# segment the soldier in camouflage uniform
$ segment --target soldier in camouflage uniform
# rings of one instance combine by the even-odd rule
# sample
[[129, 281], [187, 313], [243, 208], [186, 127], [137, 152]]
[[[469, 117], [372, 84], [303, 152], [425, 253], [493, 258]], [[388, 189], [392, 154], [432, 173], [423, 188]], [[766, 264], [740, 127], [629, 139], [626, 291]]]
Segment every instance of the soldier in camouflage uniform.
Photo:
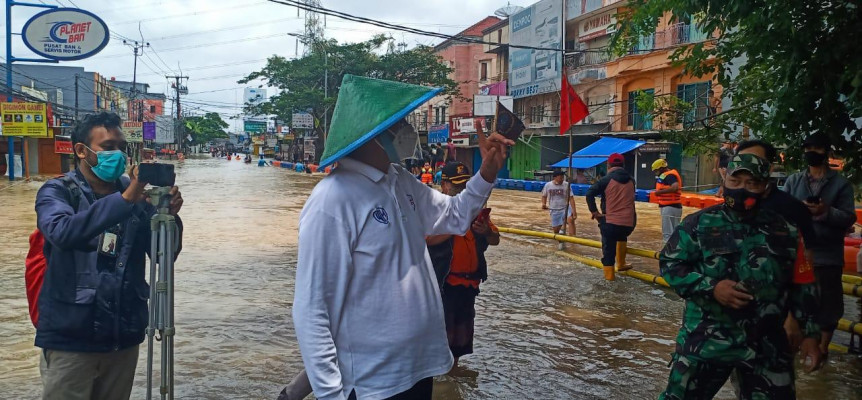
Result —
[[769, 177], [769, 162], [751, 154], [733, 156], [728, 167], [723, 193], [725, 203], [701, 211], [686, 217], [671, 237], [660, 256], [661, 275], [685, 301], [683, 321], [677, 338], [668, 385], [660, 399], [712, 399], [732, 373], [736, 374], [740, 399], [794, 399], [795, 395], [793, 357], [783, 325], [789, 311], [799, 321], [805, 338], [802, 344], [803, 355], [812, 358], [806, 362], [809, 371], [820, 366], [820, 353], [817, 347], [820, 333], [814, 318], [817, 301], [816, 285], [794, 281], [794, 263], [797, 252], [797, 230], [774, 211], [757, 207]]

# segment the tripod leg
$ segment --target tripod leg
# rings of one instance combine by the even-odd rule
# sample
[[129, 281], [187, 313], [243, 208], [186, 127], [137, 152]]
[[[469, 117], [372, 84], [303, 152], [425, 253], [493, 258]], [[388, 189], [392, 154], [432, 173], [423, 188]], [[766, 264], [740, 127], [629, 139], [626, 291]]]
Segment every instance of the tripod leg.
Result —
[[152, 400], [152, 395], [153, 358], [153, 339], [155, 331], [156, 292], [156, 275], [158, 252], [158, 233], [157, 229], [151, 229], [150, 275], [149, 279], [150, 287], [150, 292], [148, 316], [147, 338], [148, 342], [147, 349], [147, 383], [146, 400]]
[[166, 311], [167, 315], [166, 330], [166, 334], [167, 350], [166, 354], [168, 371], [168, 379], [167, 383], [169, 400], [173, 400], [174, 396], [174, 338], [175, 334], [174, 317], [174, 275], [175, 241], [177, 227], [173, 217], [168, 218], [167, 225], [165, 255], [165, 266], [167, 278], [167, 298]]
[[164, 220], [159, 223], [159, 240], [160, 250], [159, 257], [160, 267], [159, 271], [160, 279], [159, 285], [160, 297], [160, 308], [159, 306], [160, 316], [159, 327], [162, 338], [161, 351], [160, 392], [162, 400], [166, 400], [168, 375], [167, 363], [167, 349], [168, 341], [166, 337], [167, 297], [168, 279], [166, 265], [167, 253], [168, 253], [166, 245], [167, 239], [167, 232]]

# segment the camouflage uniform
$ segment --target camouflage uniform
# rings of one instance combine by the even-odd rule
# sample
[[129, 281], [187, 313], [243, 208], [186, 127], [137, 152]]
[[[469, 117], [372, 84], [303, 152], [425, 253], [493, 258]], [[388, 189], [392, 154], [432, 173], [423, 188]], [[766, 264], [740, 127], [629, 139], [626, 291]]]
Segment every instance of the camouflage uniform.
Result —
[[[793, 359], [783, 325], [789, 310], [798, 321], [805, 337], [819, 338], [819, 328], [814, 319], [817, 301], [816, 285], [812, 284], [797, 284], [792, 281], [797, 244], [797, 230], [775, 212], [760, 208], [745, 218], [721, 204], [686, 217], [670, 239], [660, 256], [661, 275], [685, 301], [683, 322], [677, 338], [668, 387], [659, 399], [712, 399], [731, 374], [736, 372], [739, 384], [738, 391], [741, 399], [795, 399]], [[738, 310], [724, 307], [712, 295], [717, 282], [726, 279], [744, 283], [755, 298], [744, 308]], [[768, 176], [768, 165], [758, 165], [762, 160], [736, 156], [729, 165]]]

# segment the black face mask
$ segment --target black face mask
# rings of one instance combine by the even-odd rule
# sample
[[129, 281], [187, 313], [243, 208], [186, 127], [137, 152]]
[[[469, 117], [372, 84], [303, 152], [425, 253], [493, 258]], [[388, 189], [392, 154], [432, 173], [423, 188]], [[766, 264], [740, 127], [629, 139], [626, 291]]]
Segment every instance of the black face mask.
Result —
[[806, 151], [804, 154], [804, 158], [809, 166], [821, 166], [826, 162], [827, 158], [826, 154], [813, 151]]
[[741, 212], [750, 211], [758, 207], [761, 200], [761, 195], [743, 188], [735, 189], [731, 189], [724, 187], [723, 194], [726, 206], [732, 210]]

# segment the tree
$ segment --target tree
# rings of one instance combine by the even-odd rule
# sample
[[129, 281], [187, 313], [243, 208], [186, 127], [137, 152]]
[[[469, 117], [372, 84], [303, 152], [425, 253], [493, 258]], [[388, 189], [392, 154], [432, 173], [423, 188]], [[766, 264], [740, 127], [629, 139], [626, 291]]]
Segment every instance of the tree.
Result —
[[[275, 115], [278, 120], [290, 124], [293, 112], [308, 111], [319, 121], [324, 121], [324, 115], [330, 118], [338, 95], [338, 89], [344, 75], [349, 74], [440, 87], [444, 87], [444, 96], [459, 96], [458, 83], [448, 77], [453, 70], [442, 63], [442, 59], [428, 46], [420, 46], [401, 52], [392, 51], [382, 54], [377, 53], [391, 39], [379, 34], [367, 42], [340, 44], [332, 39], [324, 41], [320, 40], [310, 44], [310, 52], [301, 58], [291, 59], [276, 55], [269, 58], [265, 67], [259, 71], [253, 72], [237, 83], [244, 84], [256, 79], [263, 79], [265, 85], [280, 88], [280, 93], [257, 105], [246, 105], [246, 112], [253, 115]], [[328, 97], [324, 92], [324, 71], [328, 71]], [[323, 126], [318, 124], [317, 133], [323, 133]]]
[[[862, 101], [862, 52], [858, 51], [856, 39], [862, 37], [859, 2], [846, 0], [817, 1], [794, 0], [630, 0], [628, 10], [618, 16], [620, 25], [612, 40], [613, 52], [622, 55], [642, 36], [655, 32], [658, 22], [667, 12], [673, 16], [669, 21], [695, 20], [700, 31], [715, 32], [717, 39], [673, 49], [671, 58], [683, 66], [688, 74], [696, 76], [714, 75], [734, 104], [732, 109], [723, 111], [718, 117], [724, 118], [726, 123], [747, 125], [758, 137], [779, 145], [787, 145], [787, 154], [798, 162], [803, 138], [813, 132], [824, 132], [829, 135], [839, 154], [845, 161], [845, 173], [857, 184], [862, 182]], [[704, 140], [709, 135], [695, 135], [690, 140]]]
[[213, 112], [209, 112], [202, 116], [197, 116], [185, 117], [184, 120], [186, 130], [192, 137], [192, 144], [204, 144], [218, 138], [228, 138], [228, 134], [224, 130], [229, 128], [229, 124], [222, 120], [221, 116], [217, 113]]

